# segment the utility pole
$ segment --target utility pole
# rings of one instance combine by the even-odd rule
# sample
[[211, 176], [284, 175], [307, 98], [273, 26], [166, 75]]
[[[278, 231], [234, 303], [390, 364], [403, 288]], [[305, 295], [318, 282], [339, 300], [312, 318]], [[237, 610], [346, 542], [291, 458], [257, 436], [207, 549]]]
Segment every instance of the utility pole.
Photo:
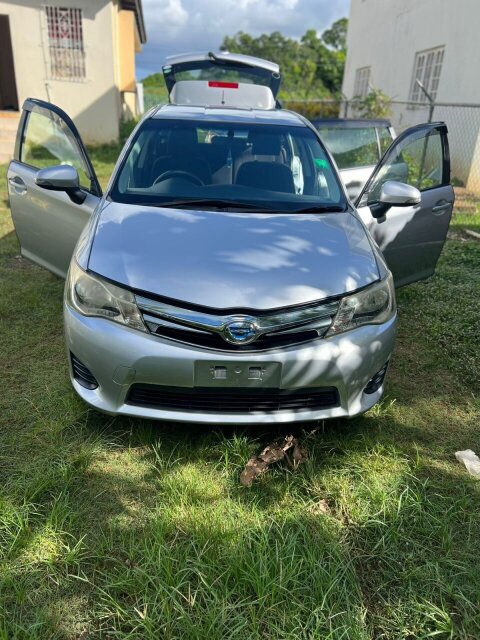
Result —
[[433, 97], [431, 95], [426, 89], [422, 83], [419, 79], [416, 79], [415, 81], [418, 87], [419, 87], [426, 97], [429, 103], [429, 110], [428, 123], [431, 123], [433, 118], [433, 114], [435, 105]]

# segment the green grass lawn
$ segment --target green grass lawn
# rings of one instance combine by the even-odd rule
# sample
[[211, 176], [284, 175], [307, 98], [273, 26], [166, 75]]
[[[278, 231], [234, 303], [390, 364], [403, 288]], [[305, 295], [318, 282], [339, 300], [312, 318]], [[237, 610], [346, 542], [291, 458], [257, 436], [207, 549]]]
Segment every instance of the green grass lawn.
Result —
[[[383, 402], [360, 419], [326, 422], [316, 433], [305, 436], [311, 425], [265, 429], [214, 428], [109, 418], [87, 408], [75, 395], [68, 380], [61, 316], [63, 281], [21, 259], [6, 203], [5, 172], [2, 168], [0, 190], [0, 639], [71, 638], [191, 640], [327, 640], [454, 638], [474, 640], [480, 637], [480, 487], [454, 459], [454, 451], [470, 447], [480, 453], [480, 306], [480, 242], [464, 237], [462, 227], [478, 228], [479, 214], [457, 216], [434, 278], [398, 292], [400, 324], [398, 342]], [[278, 465], [247, 490], [239, 484], [239, 474], [246, 460], [279, 432], [302, 436], [311, 458], [295, 472]], [[117, 152], [105, 148], [95, 153], [104, 183]]]

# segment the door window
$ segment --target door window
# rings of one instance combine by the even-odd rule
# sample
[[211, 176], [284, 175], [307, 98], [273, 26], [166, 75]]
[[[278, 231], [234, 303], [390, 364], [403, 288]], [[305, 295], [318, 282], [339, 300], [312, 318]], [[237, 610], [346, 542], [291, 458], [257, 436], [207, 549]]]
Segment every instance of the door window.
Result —
[[90, 180], [88, 176], [88, 168], [73, 133], [60, 116], [52, 111], [43, 111], [45, 112], [29, 111], [20, 152], [20, 161], [36, 168], [42, 168], [62, 164], [68, 164], [76, 168], [78, 172], [81, 186], [86, 189], [90, 190]]
[[334, 128], [322, 127], [318, 129], [321, 138], [334, 157], [339, 169], [347, 169], [375, 165], [379, 160], [379, 152], [376, 129], [372, 127], [358, 128]]
[[368, 188], [367, 203], [373, 203], [378, 201], [382, 185], [387, 181], [392, 180], [408, 184], [417, 188], [421, 191], [431, 189], [446, 184], [444, 180], [444, 160], [442, 136], [439, 130], [433, 129], [426, 134], [420, 131], [417, 136], [411, 134], [392, 148], [392, 153], [386, 158]]
[[378, 136], [380, 147], [380, 153], [382, 157], [392, 143], [392, 133], [388, 127], [382, 127], [377, 129]]

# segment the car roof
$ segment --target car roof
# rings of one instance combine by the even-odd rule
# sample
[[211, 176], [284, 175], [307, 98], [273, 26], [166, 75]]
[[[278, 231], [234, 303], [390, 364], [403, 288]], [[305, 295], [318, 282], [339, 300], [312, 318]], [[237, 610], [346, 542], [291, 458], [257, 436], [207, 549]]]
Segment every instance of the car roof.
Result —
[[278, 125], [285, 125], [301, 127], [307, 127], [307, 124], [302, 116], [294, 112], [281, 109], [257, 109], [225, 108], [166, 104], [157, 107], [150, 117], [156, 119], [194, 119], [198, 121], [212, 122], [247, 123]]
[[346, 129], [353, 128], [364, 128], [387, 127], [391, 127], [391, 122], [386, 119], [359, 119], [337, 118], [316, 118], [311, 120], [315, 127], [336, 128]]

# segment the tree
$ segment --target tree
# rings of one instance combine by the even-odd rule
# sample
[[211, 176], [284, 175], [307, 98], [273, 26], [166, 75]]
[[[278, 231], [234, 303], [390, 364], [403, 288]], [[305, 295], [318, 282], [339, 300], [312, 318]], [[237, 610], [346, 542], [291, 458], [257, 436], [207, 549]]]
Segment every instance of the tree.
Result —
[[348, 20], [347, 18], [342, 18], [333, 23], [331, 27], [323, 32], [322, 37], [323, 42], [336, 51], [341, 51], [346, 52], [346, 44]]
[[291, 39], [278, 32], [255, 37], [241, 31], [232, 37], [225, 37], [221, 46], [222, 50], [256, 56], [274, 61], [280, 65], [282, 76], [280, 98], [293, 99], [329, 98], [341, 91], [346, 52], [345, 49], [347, 18], [336, 21], [320, 38], [314, 29], [308, 30], [300, 40]]
[[315, 64], [316, 70], [315, 74], [317, 79], [328, 91], [332, 95], [338, 94], [341, 90], [345, 61], [345, 51], [341, 50], [335, 51], [326, 46], [322, 38], [319, 38], [315, 30], [309, 29], [301, 39], [301, 43], [305, 48], [305, 52]]
[[277, 31], [270, 34], [263, 34], [258, 37], [253, 37], [249, 34], [241, 32], [232, 37], [225, 37], [220, 49], [235, 53], [240, 53], [254, 56], [274, 61], [280, 65], [282, 76], [282, 80], [280, 96], [284, 98], [291, 98], [296, 97], [306, 99], [310, 97], [325, 96], [328, 92], [323, 84], [317, 77], [315, 60], [309, 51], [299, 42], [289, 38]]
[[161, 87], [165, 86], [164, 81], [163, 73], [158, 73], [158, 72], [149, 75], [142, 80], [144, 87]]

